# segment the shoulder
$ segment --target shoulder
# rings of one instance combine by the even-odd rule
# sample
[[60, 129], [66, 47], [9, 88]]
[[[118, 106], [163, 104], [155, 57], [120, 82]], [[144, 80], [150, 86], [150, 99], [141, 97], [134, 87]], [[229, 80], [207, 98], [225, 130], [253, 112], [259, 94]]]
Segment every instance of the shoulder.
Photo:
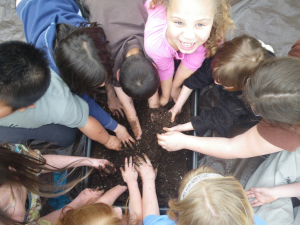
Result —
[[177, 224], [166, 215], [149, 215], [143, 220], [143, 224], [146, 225], [174, 225]]

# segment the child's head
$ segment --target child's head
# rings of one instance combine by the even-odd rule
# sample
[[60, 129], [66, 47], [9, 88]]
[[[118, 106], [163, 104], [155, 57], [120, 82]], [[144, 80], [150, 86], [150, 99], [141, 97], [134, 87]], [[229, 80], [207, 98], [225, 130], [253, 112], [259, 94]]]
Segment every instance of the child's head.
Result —
[[119, 208], [113, 208], [110, 206], [106, 204], [102, 203], [91, 203], [93, 204], [88, 204], [80, 208], [76, 209], [72, 209], [67, 211], [62, 219], [59, 220], [58, 225], [70, 225], [68, 224], [77, 225], [123, 225], [128, 224], [127, 222], [127, 218], [124, 216], [122, 216], [122, 210]]
[[211, 66], [213, 75], [215, 82], [222, 85], [226, 87], [230, 87], [230, 91], [237, 91], [242, 90], [245, 84], [247, 79], [252, 75], [259, 65], [269, 58], [267, 50], [263, 47], [259, 41], [254, 38], [247, 35], [242, 35], [224, 43], [224, 45], [219, 49], [212, 62]]
[[268, 122], [274, 124], [290, 126], [296, 126], [300, 125], [300, 108], [298, 107], [300, 104], [300, 58], [284, 57], [282, 58], [272, 58], [261, 65], [247, 82], [245, 88], [244, 95], [246, 99], [255, 111]]
[[251, 225], [253, 224], [253, 217], [254, 215], [246, 194], [239, 182], [233, 177], [224, 177], [216, 173], [212, 169], [202, 166], [186, 174], [182, 181], [180, 186], [178, 199], [173, 199], [169, 201], [170, 209], [168, 213], [169, 217], [179, 225], [190, 224], [190, 225], [197, 224], [210, 224]]
[[175, 50], [179, 50], [183, 53], [189, 54], [194, 52], [203, 43], [207, 50], [206, 57], [212, 57], [216, 52], [219, 44], [224, 42], [226, 31], [231, 27], [233, 27], [233, 21], [230, 17], [230, 5], [228, 0], [153, 0], [152, 3], [153, 6], [164, 4], [166, 8], [168, 28], [166, 32], [166, 36], [168, 41]]
[[141, 54], [134, 54], [126, 57], [122, 64], [120, 69], [119, 80], [121, 86], [123, 91], [129, 96], [135, 99], [145, 100], [149, 98], [154, 95], [158, 88], [160, 83], [160, 79], [156, 68], [151, 61]]
[[96, 92], [98, 87], [104, 84], [105, 81], [112, 76], [112, 62], [110, 53], [107, 49], [108, 40], [106, 42], [106, 37], [102, 28], [95, 23], [93, 23], [86, 27], [86, 24], [82, 24], [78, 29], [65, 24], [60, 24], [57, 26], [56, 35], [57, 40], [55, 46], [54, 53], [54, 57], [61, 76], [72, 92], [80, 94], [86, 93], [90, 95]]
[[31, 106], [44, 95], [50, 85], [51, 75], [47, 60], [43, 51], [35, 48], [33, 45], [23, 42], [17, 41], [12, 41], [8, 42], [0, 43], [0, 119], [12, 113], [17, 110]]

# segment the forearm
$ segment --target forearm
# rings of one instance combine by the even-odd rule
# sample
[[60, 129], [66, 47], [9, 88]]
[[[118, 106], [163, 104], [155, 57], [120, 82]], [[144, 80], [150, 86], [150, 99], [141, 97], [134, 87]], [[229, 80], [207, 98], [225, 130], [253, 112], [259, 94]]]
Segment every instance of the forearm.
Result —
[[280, 198], [298, 197], [300, 197], [300, 182], [296, 183], [290, 184], [279, 186], [277, 186], [272, 188], [277, 197]]
[[185, 79], [191, 76], [194, 72], [195, 71], [190, 70], [184, 66], [185, 65], [181, 62], [175, 74], [175, 79], [174, 77], [172, 88], [179, 88], [183, 83]]
[[157, 90], [154, 95], [149, 98], [148, 101], [149, 108], [158, 108], [160, 107], [159, 98], [158, 90]]
[[170, 98], [171, 91], [173, 79], [173, 77], [172, 77], [167, 80], [161, 81], [161, 85], [162, 95], [164, 98]]
[[83, 127], [78, 129], [84, 134], [91, 139], [98, 142], [102, 144], [106, 144], [108, 141], [110, 136], [108, 133], [100, 123], [94, 118], [90, 116], [89, 116], [87, 124]]
[[182, 88], [177, 101], [174, 107], [180, 108], [181, 109], [192, 92], [194, 90], [187, 88], [189, 87], [183, 86], [183, 88]]
[[47, 161], [45, 162], [51, 166], [45, 165], [45, 166], [50, 169], [54, 169], [52, 168], [54, 167], [59, 169], [67, 167], [68, 168], [76, 166], [76, 167], [83, 166], [89, 166], [89, 167], [93, 166], [91, 161], [86, 157], [67, 156], [61, 155], [43, 155], [43, 158]]
[[194, 129], [191, 122], [187, 122], [189, 123], [181, 124], [180, 124], [176, 126], [176, 130], [181, 132], [185, 131], [189, 131], [194, 130]]
[[136, 181], [131, 183], [127, 183], [130, 198], [129, 199], [129, 208], [130, 218], [132, 218], [135, 220], [142, 220], [142, 201], [140, 191], [138, 185], [138, 184]]
[[143, 219], [149, 215], [160, 215], [158, 202], [156, 192], [155, 181], [146, 181], [144, 182], [143, 183], [143, 196], [142, 200], [143, 212]]

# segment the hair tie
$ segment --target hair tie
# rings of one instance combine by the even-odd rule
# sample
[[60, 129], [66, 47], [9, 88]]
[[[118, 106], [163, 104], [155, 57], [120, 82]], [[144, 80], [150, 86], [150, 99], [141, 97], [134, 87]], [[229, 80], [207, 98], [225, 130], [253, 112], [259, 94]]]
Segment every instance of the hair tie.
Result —
[[222, 175], [214, 173], [202, 173], [192, 178], [186, 185], [183, 190], [181, 194], [180, 200], [183, 200], [189, 192], [196, 184], [205, 179], [210, 178], [214, 178], [223, 177]]

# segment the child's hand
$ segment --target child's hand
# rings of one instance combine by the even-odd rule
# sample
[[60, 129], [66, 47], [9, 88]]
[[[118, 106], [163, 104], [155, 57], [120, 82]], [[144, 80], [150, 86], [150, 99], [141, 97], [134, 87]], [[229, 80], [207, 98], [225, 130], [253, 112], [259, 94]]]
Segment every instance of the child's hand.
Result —
[[118, 124], [117, 128], [113, 131], [117, 134], [116, 135], [121, 142], [122, 140], [123, 145], [126, 147], [127, 147], [127, 143], [132, 149], [133, 147], [131, 142], [135, 143], [135, 141], [130, 135], [125, 127], [119, 124]]
[[181, 91], [181, 88], [180, 87], [176, 88], [172, 87], [171, 92], [171, 96], [174, 102], [176, 103], [178, 99], [179, 95]]
[[180, 113], [181, 112], [181, 108], [176, 107], [176, 103], [169, 111], [171, 114], [172, 112], [171, 122], [174, 122], [176, 115]]
[[138, 174], [133, 165], [132, 156], [129, 159], [129, 164], [126, 156], [124, 165], [125, 171], [121, 166], [120, 168], [124, 182], [128, 183], [127, 184], [135, 182], [137, 182]]
[[80, 192], [76, 199], [78, 199], [80, 203], [81, 206], [86, 205], [86, 204], [88, 201], [95, 202], [103, 195], [104, 191], [104, 190], [99, 191], [98, 188], [94, 190], [90, 189], [91, 188], [87, 188]]
[[122, 151], [122, 142], [115, 136], [110, 135], [108, 142], [105, 144], [104, 145], [106, 148], [117, 151]]
[[119, 196], [127, 190], [127, 187], [125, 186], [118, 185], [109, 190], [100, 197], [97, 201], [97, 202], [101, 202], [107, 204], [111, 206]]
[[250, 188], [250, 190], [246, 192], [248, 198], [254, 198], [256, 199], [250, 202], [252, 207], [257, 207], [274, 201], [278, 199], [278, 198], [275, 191], [271, 188], [263, 187], [259, 188]]
[[143, 182], [148, 181], [153, 181], [156, 179], [157, 173], [157, 169], [154, 170], [153, 166], [152, 166], [151, 162], [147, 156], [148, 155], [143, 154], [145, 160], [138, 156], [135, 156], [134, 159], [135, 165], [136, 163], [135, 168], [140, 175], [141, 178]]
[[101, 169], [105, 171], [107, 173], [109, 173], [109, 170], [107, 168], [108, 166], [113, 167], [115, 166], [110, 162], [109, 161], [104, 159], [91, 158], [89, 159], [92, 163], [91, 167], [94, 167], [96, 169]]
[[169, 98], [162, 96], [161, 96], [159, 101], [161, 106], [165, 106], [170, 100]]
[[111, 90], [107, 91], [107, 101], [108, 107], [112, 113], [113, 115], [117, 115], [118, 119], [119, 119], [121, 115], [124, 119], [124, 114], [122, 109], [122, 105], [117, 96], [116, 96], [114, 91], [112, 87]]
[[180, 150], [185, 148], [185, 144], [184, 146], [185, 140], [184, 142], [185, 135], [179, 132], [173, 131], [172, 132], [168, 132], [163, 134], [157, 134], [158, 142], [158, 144], [162, 146], [162, 148], [166, 149], [168, 151], [175, 151]]
[[141, 127], [139, 123], [140, 122], [135, 119], [129, 119], [128, 117], [128, 121], [131, 127], [136, 139], [137, 140], [141, 139], [142, 132]]

